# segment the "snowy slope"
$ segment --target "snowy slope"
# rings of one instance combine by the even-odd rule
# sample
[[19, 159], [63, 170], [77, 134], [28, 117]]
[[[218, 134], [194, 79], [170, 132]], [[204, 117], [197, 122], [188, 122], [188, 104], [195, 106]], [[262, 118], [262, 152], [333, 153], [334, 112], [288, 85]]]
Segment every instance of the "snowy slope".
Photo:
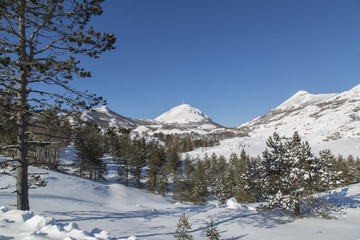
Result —
[[275, 131], [287, 136], [291, 136], [294, 131], [298, 131], [302, 136], [306, 136], [310, 135], [320, 140], [325, 141], [347, 138], [360, 138], [360, 85], [359, 85], [350, 90], [339, 94], [320, 94], [316, 95], [301, 91], [279, 106], [263, 116], [240, 126], [239, 129], [247, 132], [252, 137], [269, 136]]
[[88, 111], [83, 113], [82, 115], [83, 119], [90, 121], [93, 121], [100, 125], [100, 126], [108, 128], [108, 127], [123, 128], [135, 128], [139, 126], [155, 124], [158, 124], [152, 120], [147, 120], [137, 119], [126, 117], [114, 112], [111, 110], [106, 106], [101, 106], [103, 107], [93, 109], [92, 111]]
[[233, 153], [239, 154], [243, 148], [251, 156], [262, 156], [262, 152], [266, 149], [266, 139], [276, 131], [280, 136], [291, 137], [295, 131], [298, 131], [303, 141], [308, 141], [312, 148], [314, 154], [318, 154], [319, 150], [330, 149], [334, 155], [340, 154], [347, 156], [351, 154], [356, 157], [360, 157], [360, 84], [347, 91], [337, 94], [311, 94], [305, 91], [300, 91], [276, 108], [266, 114], [240, 126], [238, 130], [247, 134], [248, 137], [226, 139], [221, 141], [220, 145], [205, 149], [197, 149], [189, 153], [192, 158], [203, 157], [206, 153], [210, 156], [214, 153], [228, 157]]
[[[49, 239], [115, 239], [162, 240], [174, 239], [173, 237], [179, 217], [185, 212], [192, 226], [191, 234], [197, 239], [207, 239], [204, 231], [210, 218], [214, 219], [216, 226], [220, 231], [221, 239], [237, 239], [252, 240], [265, 239], [292, 240], [313, 239], [322, 240], [359, 239], [360, 233], [360, 184], [354, 185], [331, 192], [327, 196], [328, 200], [335, 203], [344, 208], [343, 213], [334, 213], [338, 220], [310, 219], [300, 219], [295, 221], [290, 218], [274, 214], [266, 215], [259, 215], [254, 210], [254, 204], [237, 205], [234, 209], [230, 209], [223, 205], [212, 204], [201, 206], [175, 204], [168, 200], [156, 195], [149, 194], [141, 190], [128, 188], [118, 184], [103, 184], [60, 173], [50, 171], [45, 177], [49, 182], [48, 187], [30, 190], [30, 200], [32, 212], [23, 212], [15, 210], [9, 205], [17, 200], [11, 190], [0, 191], [0, 205], [7, 206], [0, 208], [0, 240], [11, 239], [19, 240], [26, 239], [36, 240]], [[13, 180], [8, 177], [0, 174], [0, 183], [6, 185]]]
[[280, 110], [286, 110], [288, 111], [294, 109], [298, 109], [312, 104], [313, 105], [333, 97], [337, 95], [338, 94], [311, 94], [306, 91], [300, 90], [290, 98], [275, 109]]

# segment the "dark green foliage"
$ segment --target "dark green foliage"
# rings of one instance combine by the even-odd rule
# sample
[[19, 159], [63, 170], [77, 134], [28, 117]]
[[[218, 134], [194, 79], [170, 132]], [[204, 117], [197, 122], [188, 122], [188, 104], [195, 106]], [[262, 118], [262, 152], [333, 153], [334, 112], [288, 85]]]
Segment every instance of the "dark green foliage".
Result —
[[77, 151], [76, 156], [75, 167], [77, 167], [77, 172], [80, 176], [96, 180], [105, 180], [103, 176], [106, 172], [106, 164], [102, 158], [104, 156], [105, 152], [103, 137], [100, 130], [96, 124], [92, 122], [85, 122], [85, 126], [80, 127], [76, 132], [75, 136], [74, 145]]
[[209, 135], [210, 136], [204, 135], [200, 135], [196, 133], [184, 134], [168, 134], [166, 135], [162, 133], [157, 133], [153, 135], [156, 137], [161, 141], [165, 143], [165, 147], [168, 149], [176, 149], [177, 152], [186, 152], [191, 151], [197, 148], [205, 148], [217, 145], [219, 143], [219, 139], [215, 136]]
[[321, 198], [315, 198], [314, 195], [322, 186], [327, 185], [330, 189], [335, 186], [336, 173], [329, 172], [325, 158], [317, 158], [312, 154], [310, 146], [307, 142], [302, 142], [296, 131], [291, 139], [286, 141], [282, 141], [278, 134], [274, 133], [267, 141], [267, 145], [270, 150], [266, 150], [263, 155], [263, 159], [259, 166], [259, 177], [256, 181], [268, 203], [260, 206], [259, 210], [264, 211], [280, 210], [291, 213], [296, 217], [300, 217], [306, 215], [318, 215], [327, 217], [333, 206], [322, 201]]
[[183, 214], [180, 218], [177, 224], [176, 232], [174, 235], [175, 239], [182, 240], [192, 240], [193, 238], [193, 237], [189, 232], [191, 229], [191, 225], [188, 220], [185, 213], [183, 213]]
[[213, 218], [212, 220], [211, 218], [207, 229], [206, 230], [206, 236], [207, 236], [209, 240], [220, 240], [220, 235], [219, 231], [215, 225], [214, 224]]
[[246, 188], [246, 182], [244, 178], [249, 167], [251, 167], [250, 162], [252, 161], [243, 148], [240, 154], [240, 158], [237, 157], [236, 154], [232, 154], [229, 160], [229, 164], [227, 174], [227, 184], [226, 188], [227, 188], [228, 195], [227, 200], [231, 197], [235, 197], [238, 202], [243, 203], [254, 202], [255, 200], [253, 196]]
[[157, 144], [153, 143], [152, 143], [148, 145], [149, 149], [149, 153], [147, 161], [147, 165], [148, 167], [146, 176], [147, 178], [145, 183], [148, 191], [154, 193], [156, 192], [164, 195], [165, 193], [168, 189], [168, 184], [165, 167], [166, 158], [165, 149]]
[[16, 125], [16, 119], [13, 113], [15, 110], [15, 104], [13, 99], [15, 98], [15, 94], [0, 88], [0, 146], [0, 153], [6, 156], [10, 157], [14, 157], [15, 153], [16, 136], [17, 132]]
[[143, 169], [146, 165], [146, 146], [147, 148], [146, 143], [144, 138], [140, 138], [142, 139], [137, 139], [133, 140], [132, 144], [132, 148], [131, 167], [131, 173], [133, 177], [135, 187], [139, 188], [143, 187], [141, 181], [143, 177], [142, 172]]
[[172, 188], [173, 194], [173, 199], [182, 202], [185, 200], [186, 200], [186, 192], [188, 185], [187, 187], [186, 181], [184, 176], [183, 171], [181, 167], [179, 167], [176, 171], [173, 180], [173, 190]]
[[34, 166], [41, 167], [54, 170], [61, 170], [60, 161], [60, 156], [63, 152], [65, 147], [66, 147], [70, 144], [71, 134], [72, 130], [69, 122], [66, 118], [62, 118], [57, 115], [56, 111], [46, 110], [34, 115], [36, 116], [29, 127], [30, 131], [34, 133], [31, 139], [31, 143], [29, 147], [29, 163]]
[[79, 78], [91, 77], [90, 73], [80, 66], [80, 62], [74, 55], [81, 54], [85, 56], [97, 58], [101, 53], [113, 49], [116, 39], [112, 34], [98, 32], [87, 26], [92, 16], [100, 16], [102, 12], [101, 5], [102, 0], [83, 1], [79, 0], [67, 1], [58, 0], [54, 1], [41, 0], [35, 1], [24, 1], [2, 0], [0, 6], [0, 14], [2, 21], [0, 21], [0, 76], [0, 86], [6, 92], [13, 95], [11, 102], [14, 103], [12, 108], [7, 108], [6, 112], [14, 121], [10, 122], [16, 129], [16, 136], [15, 143], [1, 148], [6, 149], [15, 147], [17, 164], [16, 168], [17, 184], [17, 206], [19, 210], [30, 210], [28, 195], [28, 178], [29, 150], [32, 150], [30, 145], [34, 142], [34, 133], [30, 132], [32, 117], [34, 113], [48, 109], [53, 110], [58, 113], [92, 107], [104, 101], [101, 97], [74, 89], [69, 81]]
[[206, 197], [208, 197], [209, 196], [207, 186], [207, 181], [204, 163], [203, 162], [202, 160], [198, 160], [195, 164], [195, 171], [193, 175], [192, 174], [191, 182], [192, 186], [191, 187], [191, 199], [194, 204], [205, 204], [206, 202]]

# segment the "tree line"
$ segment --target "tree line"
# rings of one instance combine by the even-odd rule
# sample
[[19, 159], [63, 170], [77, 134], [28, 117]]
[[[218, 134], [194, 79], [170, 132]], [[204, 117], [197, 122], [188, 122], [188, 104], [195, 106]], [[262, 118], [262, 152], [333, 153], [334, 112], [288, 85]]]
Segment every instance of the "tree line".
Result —
[[[70, 121], [53, 114], [38, 114], [33, 125], [38, 133], [32, 137], [36, 143], [29, 148], [30, 164], [40, 167], [62, 171], [65, 166], [61, 164], [60, 157], [65, 148], [71, 143], [76, 150], [76, 155], [72, 167], [77, 175], [94, 180], [104, 180], [108, 168], [104, 156], [111, 157], [117, 168], [118, 182], [124, 185], [144, 189], [151, 193], [157, 193], [163, 196], [170, 193], [175, 201], [188, 202], [195, 204], [205, 204], [208, 199], [215, 199], [222, 203], [234, 196], [239, 203], [260, 202], [266, 201], [270, 204], [261, 206], [261, 211], [269, 211], [279, 208], [299, 216], [304, 212], [315, 211], [308, 209], [317, 199], [311, 198], [312, 194], [355, 183], [360, 182], [360, 159], [352, 156], [345, 157], [333, 155], [330, 150], [322, 150], [317, 157], [311, 151], [311, 147], [307, 142], [303, 142], [297, 132], [290, 138], [281, 137], [275, 132], [266, 142], [267, 147], [262, 157], [250, 157], [243, 148], [239, 155], [232, 153], [228, 160], [223, 156], [205, 154], [203, 158], [190, 159], [187, 155], [181, 160], [180, 153], [188, 149], [183, 146], [200, 147], [211, 146], [218, 143], [212, 139], [203, 139], [196, 135], [158, 135], [154, 137], [137, 136], [128, 129], [120, 129], [110, 128], [103, 131], [96, 123], [89, 121], [81, 121], [80, 117]], [[8, 129], [2, 135], [1, 141], [12, 141], [14, 134]], [[15, 152], [3, 150], [2, 154], [10, 156]], [[314, 214], [322, 213], [318, 208]]]
[[[228, 198], [235, 197], [239, 203], [260, 202], [268, 202], [268, 204], [260, 206], [260, 211], [270, 211], [279, 208], [284, 211], [290, 212], [296, 216], [300, 216], [304, 214], [326, 215], [330, 206], [319, 207], [322, 203], [313, 195], [335, 188], [360, 182], [360, 159], [350, 155], [346, 158], [340, 155], [335, 157], [328, 148], [319, 152], [318, 156], [314, 155], [308, 142], [303, 142], [297, 132], [290, 138], [281, 137], [275, 132], [266, 142], [267, 147], [262, 157], [249, 157], [243, 148], [239, 155], [233, 153], [228, 160], [223, 156], [212, 155], [194, 159], [187, 157], [181, 160], [179, 154], [184, 142], [190, 141], [190, 145], [200, 141], [186, 136], [183, 140], [178, 136], [162, 136], [167, 142], [141, 137], [135, 137], [128, 131], [117, 132], [111, 128], [101, 135], [100, 131], [97, 127], [93, 125], [95, 134], [100, 134], [92, 139], [90, 133], [86, 132], [86, 137], [75, 144], [78, 154], [78, 168], [80, 172], [85, 173], [81, 166], [82, 157], [89, 149], [92, 157], [97, 156], [97, 169], [98, 177], [92, 177], [96, 174], [87, 173], [87, 177], [95, 179], [101, 179], [101, 175], [107, 170], [101, 157], [105, 154], [113, 157], [118, 167], [119, 183], [145, 189], [150, 192], [165, 195], [170, 192], [174, 200], [182, 202], [191, 202], [195, 204], [205, 204], [208, 199], [215, 199], [224, 204]], [[81, 147], [88, 142], [97, 142], [103, 147], [90, 146], [87, 151]], [[99, 156], [90, 151], [99, 150]], [[319, 208], [313, 209], [314, 204]]]

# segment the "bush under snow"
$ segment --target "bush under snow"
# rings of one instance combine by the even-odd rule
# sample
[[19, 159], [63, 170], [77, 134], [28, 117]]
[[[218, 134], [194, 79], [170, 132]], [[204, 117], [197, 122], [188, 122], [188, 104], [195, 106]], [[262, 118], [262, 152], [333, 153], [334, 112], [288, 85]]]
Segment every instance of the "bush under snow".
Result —
[[[76, 223], [62, 224], [57, 224], [54, 218], [50, 217], [44, 217], [37, 215], [30, 211], [10, 210], [4, 206], [0, 206], [0, 227], [1, 231], [0, 235], [0, 239], [28, 239], [26, 240], [57, 239], [72, 240], [76, 239], [87, 240], [109, 240], [110, 238], [107, 232], [95, 229], [90, 233], [80, 229]], [[137, 239], [132, 236], [132, 240]]]

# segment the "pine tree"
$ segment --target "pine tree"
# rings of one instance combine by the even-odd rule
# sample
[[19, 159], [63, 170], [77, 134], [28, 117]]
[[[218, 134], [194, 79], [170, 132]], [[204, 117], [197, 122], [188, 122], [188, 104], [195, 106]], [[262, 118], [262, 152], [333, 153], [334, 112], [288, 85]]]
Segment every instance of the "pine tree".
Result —
[[192, 188], [191, 199], [194, 204], [205, 204], [206, 202], [206, 197], [208, 197], [207, 181], [206, 176], [204, 165], [202, 161], [198, 160], [196, 163], [195, 167], [195, 171], [191, 179]]
[[180, 218], [177, 224], [177, 227], [176, 232], [174, 235], [175, 239], [182, 240], [192, 240], [193, 238], [193, 236], [192, 235], [188, 233], [191, 229], [191, 225], [188, 221], [188, 219], [185, 214], [185, 211], [182, 216]]
[[321, 160], [321, 158], [317, 158], [312, 154], [310, 146], [307, 142], [301, 142], [301, 138], [296, 131], [291, 139], [283, 143], [276, 133], [273, 138], [270, 137], [268, 141], [268, 147], [272, 149], [270, 153], [269, 151], [264, 152], [264, 159], [261, 163], [260, 170], [260, 177], [258, 183], [263, 188], [263, 192], [269, 203], [263, 205], [261, 204], [259, 210], [264, 211], [281, 210], [285, 212], [293, 213], [296, 218], [306, 214], [313, 215], [319, 215], [325, 217], [329, 216], [329, 210], [333, 209], [333, 206], [324, 202], [319, 198], [315, 198], [314, 195], [317, 191], [318, 186], [327, 184], [329, 188], [333, 187], [333, 176], [327, 170]]
[[260, 179], [263, 171], [262, 164], [260, 157], [256, 158], [251, 158], [245, 174], [243, 174], [242, 178], [245, 182], [245, 191], [251, 194], [253, 198], [254, 198], [256, 202], [261, 202], [266, 200], [266, 195], [264, 192], [265, 188], [260, 184], [262, 184]]
[[182, 168], [180, 166], [176, 171], [173, 180], [173, 190], [172, 188], [173, 195], [173, 199], [176, 200], [180, 201], [182, 203], [185, 199], [186, 185]]
[[184, 173], [185, 171], [184, 179], [184, 183], [183, 181], [184, 186], [184, 190], [183, 199], [186, 201], [192, 201], [192, 195], [194, 183], [193, 180], [193, 175], [195, 171], [195, 169], [194, 165], [190, 160], [188, 156], [187, 156], [184, 162]]
[[231, 198], [231, 193], [227, 187], [227, 182], [228, 166], [225, 158], [223, 157], [225, 156], [220, 156], [218, 162], [215, 186], [216, 186], [216, 197], [218, 201], [220, 201], [221, 204], [225, 203], [227, 199]]
[[131, 167], [131, 173], [134, 180], [135, 187], [139, 188], [143, 187], [142, 186], [141, 180], [144, 178], [143, 177], [142, 171], [146, 164], [146, 143], [144, 138], [140, 138], [142, 139], [134, 139], [131, 144], [132, 148]]
[[209, 225], [207, 229], [206, 230], [206, 236], [207, 236], [209, 240], [220, 240], [220, 235], [219, 231], [215, 225], [214, 226], [214, 222], [212, 218], [209, 223]]
[[168, 184], [168, 175], [166, 171], [165, 165], [166, 159], [166, 155], [164, 147], [158, 145], [153, 143], [149, 144], [149, 156], [147, 160], [147, 167], [148, 167], [146, 175], [146, 184], [147, 191], [153, 193], [157, 192], [163, 195], [168, 191], [169, 182]]
[[246, 181], [245, 177], [247, 171], [250, 166], [250, 157], [246, 153], [244, 149], [242, 149], [239, 159], [235, 154], [231, 154], [229, 161], [229, 169], [227, 172], [227, 182], [228, 186], [227, 186], [229, 194], [229, 198], [234, 196], [238, 202], [242, 203], [246, 203], [256, 201], [252, 195], [246, 188]]
[[81, 177], [85, 177], [96, 180], [105, 180], [103, 176], [106, 172], [106, 164], [102, 158], [105, 152], [104, 145], [103, 137], [98, 126], [92, 122], [85, 122], [85, 126], [82, 127], [76, 131], [74, 145], [77, 152], [76, 154], [77, 158], [74, 165], [78, 168], [77, 172]]
[[104, 101], [94, 95], [79, 91], [73, 88], [69, 81], [79, 77], [84, 78], [91, 76], [90, 72], [81, 67], [75, 55], [81, 54], [85, 56], [97, 58], [101, 53], [113, 49], [116, 39], [112, 34], [96, 32], [92, 27], [88, 27], [91, 17], [102, 15], [101, 0], [85, 1], [76, 0], [70, 1], [56, 0], [52, 1], [44, 0], [31, 1], [19, 0], [2, 0], [0, 6], [2, 20], [0, 24], [0, 33], [1, 37], [0, 50], [1, 77], [0, 82], [1, 87], [16, 95], [13, 108], [11, 113], [16, 122], [17, 136], [15, 144], [17, 165], [16, 169], [17, 173], [17, 209], [22, 210], [29, 210], [28, 185], [29, 146], [33, 142], [32, 135], [29, 131], [29, 126], [34, 112], [50, 109], [56, 110], [57, 113], [66, 112], [70, 109], [78, 110], [94, 106]]

